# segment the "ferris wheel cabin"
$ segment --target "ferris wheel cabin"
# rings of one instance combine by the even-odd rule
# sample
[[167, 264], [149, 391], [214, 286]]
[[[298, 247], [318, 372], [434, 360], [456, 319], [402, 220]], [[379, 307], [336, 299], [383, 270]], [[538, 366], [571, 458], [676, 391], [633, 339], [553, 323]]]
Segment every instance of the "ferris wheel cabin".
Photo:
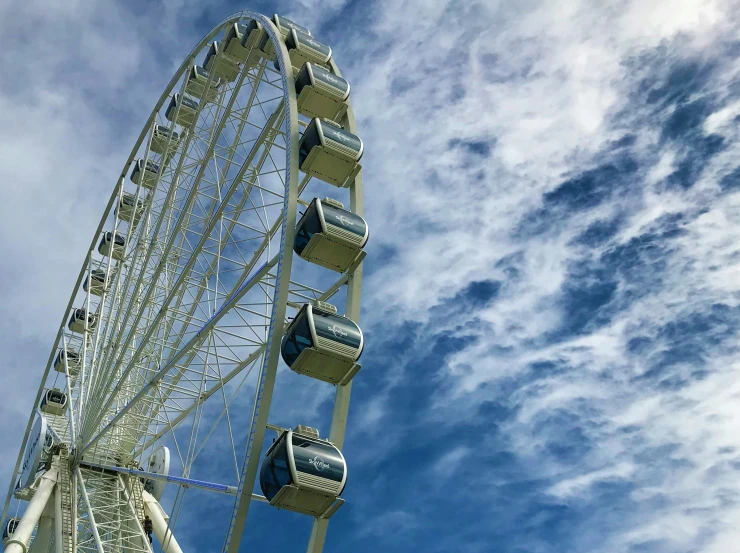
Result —
[[117, 232], [106, 232], [101, 239], [98, 249], [98, 251], [101, 255], [115, 259], [119, 261], [124, 258], [126, 242], [124, 236]]
[[239, 60], [227, 54], [222, 49], [222, 45], [218, 40], [211, 43], [203, 64], [205, 68], [208, 72], [213, 72], [215, 77], [222, 78], [229, 82], [234, 82], [240, 73]]
[[295, 235], [294, 250], [301, 258], [334, 271], [343, 272], [360, 261], [364, 254], [362, 249], [367, 242], [369, 234], [368, 226], [363, 218], [345, 209], [340, 202], [327, 198], [321, 200], [314, 198], [297, 224]]
[[102, 296], [106, 288], [106, 271], [102, 269], [93, 269], [86, 278], [83, 285], [83, 290], [97, 296]]
[[64, 373], [65, 371], [65, 360], [70, 377], [74, 377], [79, 374], [82, 361], [81, 357], [77, 352], [67, 349], [63, 349], [59, 351], [54, 364], [54, 368], [57, 372]]
[[[214, 102], [218, 97], [221, 80], [217, 78], [213, 79], [208, 87], [209, 74], [202, 66], [194, 65], [191, 69], [186, 83], [185, 92], [189, 95], [197, 99], [202, 99], [206, 102]], [[207, 88], [208, 92], [204, 99], [203, 96]]]
[[88, 314], [85, 308], [79, 308], [74, 310], [68, 324], [68, 328], [73, 332], [82, 334], [88, 331], [94, 331], [97, 321], [97, 317], [93, 314]]
[[198, 103], [194, 100], [186, 96], [182, 96], [176, 93], [171, 99], [165, 115], [167, 119], [184, 127], [188, 128], [192, 126], [198, 109]]
[[315, 429], [299, 426], [293, 430], [284, 431], [272, 445], [267, 452], [260, 471], [260, 488], [272, 506], [321, 518], [329, 518], [345, 502], [339, 498], [345, 486], [347, 477], [347, 467], [341, 451], [329, 442], [318, 438], [318, 433]]
[[179, 144], [179, 134], [176, 132], [165, 126], [156, 124], [154, 127], [150, 150], [164, 156], [166, 152], [172, 153], [176, 150]]
[[146, 200], [141, 198], [137, 199], [135, 195], [124, 192], [120, 198], [115, 209], [114, 213], [120, 220], [135, 224], [136, 225], [146, 210]]
[[12, 537], [20, 522], [20, 518], [8, 518], [3, 526], [2, 538], [3, 544]]
[[[291, 30], [295, 29], [310, 36], [311, 34], [310, 30], [302, 26], [287, 18], [274, 14], [272, 20], [279, 31], [284, 42]], [[265, 34], [260, 45], [260, 49], [268, 60], [275, 60], [276, 56], [275, 50], [273, 45], [266, 33]]]
[[[296, 30], [292, 29], [285, 39], [285, 44], [290, 58], [294, 76], [297, 76], [301, 69], [307, 62], [311, 62], [317, 65], [326, 66], [331, 58], [331, 47], [318, 41], [311, 36]], [[279, 70], [279, 65], [276, 59], [274, 63], [275, 68]]]
[[242, 29], [241, 46], [245, 52], [245, 60], [247, 67], [251, 67], [257, 64], [261, 56], [259, 49], [263, 41], [266, 34], [262, 25], [255, 20], [250, 20], [248, 24]]
[[359, 137], [342, 128], [336, 123], [327, 119], [314, 118], [307, 127], [301, 139], [299, 149], [299, 164], [302, 171], [337, 187], [345, 187], [349, 186], [360, 169], [359, 161], [363, 152], [363, 143]]
[[230, 56], [239, 63], [247, 63], [248, 68], [255, 65], [259, 58], [254, 52], [250, 58], [250, 53], [254, 47], [258, 45], [264, 31], [259, 23], [254, 20], [250, 20], [249, 24], [235, 23], [231, 24], [227, 30], [223, 41], [224, 49], [224, 53]]
[[360, 369], [360, 365], [356, 363], [362, 352], [364, 343], [362, 332], [358, 325], [348, 318], [337, 314], [334, 306], [320, 302], [320, 305], [305, 304], [300, 310], [289, 326], [281, 341], [281, 355], [286, 364], [295, 372], [329, 383], [343, 385], [349, 382]]
[[58, 389], [54, 388], [46, 391], [42, 398], [39, 408], [41, 412], [52, 415], [63, 415], [67, 408], [68, 401], [67, 394]]
[[309, 117], [325, 118], [335, 120], [342, 116], [347, 108], [346, 102], [350, 93], [350, 85], [346, 80], [332, 73], [322, 66], [307, 62], [302, 67], [295, 81], [298, 111], [303, 115]]
[[130, 178], [132, 182], [145, 188], [150, 189], [154, 188], [159, 170], [159, 166], [151, 160], [147, 160], [145, 165], [143, 159], [139, 159], [134, 162], [134, 166]]

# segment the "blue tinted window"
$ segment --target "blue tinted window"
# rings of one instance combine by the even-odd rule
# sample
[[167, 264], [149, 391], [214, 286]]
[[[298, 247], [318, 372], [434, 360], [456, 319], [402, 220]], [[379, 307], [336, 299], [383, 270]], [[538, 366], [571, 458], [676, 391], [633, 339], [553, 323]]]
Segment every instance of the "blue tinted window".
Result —
[[271, 501], [283, 486], [290, 484], [292, 480], [288, 463], [286, 449], [286, 442], [284, 438], [281, 438], [279, 443], [267, 457], [263, 463], [260, 474], [260, 486], [265, 497]]
[[[287, 18], [280, 16], [279, 19], [280, 27], [288, 29], [295, 29], [304, 33], [310, 35], [310, 31], [307, 28], [300, 25]], [[274, 17], [273, 20], [274, 22]]]
[[352, 321], [347, 318], [314, 310], [314, 325], [317, 336], [323, 337], [356, 348], [360, 348], [361, 338], [361, 334], [358, 327]]
[[343, 91], [344, 91], [345, 95], [350, 86], [345, 79], [333, 74], [326, 69], [320, 66], [314, 65], [312, 68], [315, 80], [323, 81], [327, 83], [331, 86]]
[[322, 231], [321, 225], [318, 216], [317, 210], [315, 204], [312, 204], [305, 215], [300, 222], [296, 232], [296, 235], [294, 243], [294, 250], [300, 255], [308, 244], [313, 235]]
[[356, 235], [364, 237], [366, 230], [366, 224], [361, 217], [347, 210], [337, 208], [322, 202], [322, 210], [326, 223], [342, 228]]
[[292, 366], [302, 351], [313, 344], [306, 314], [303, 312], [300, 316], [299, 320], [293, 327], [290, 333], [284, 338], [281, 350], [282, 357], [288, 366]]
[[343, 129], [327, 123], [322, 125], [322, 129], [325, 138], [339, 143], [355, 151], [359, 152], [362, 147], [362, 142], [357, 136]]
[[314, 441], [296, 434], [292, 434], [293, 456], [297, 472], [306, 473], [336, 481], [340, 483], [344, 475], [345, 467], [342, 458], [337, 450], [331, 445]]

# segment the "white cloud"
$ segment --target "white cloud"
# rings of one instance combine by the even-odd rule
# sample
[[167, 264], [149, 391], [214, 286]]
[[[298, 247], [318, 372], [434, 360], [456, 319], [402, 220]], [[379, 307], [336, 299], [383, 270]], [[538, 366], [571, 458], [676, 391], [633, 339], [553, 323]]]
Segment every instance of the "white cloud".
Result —
[[444, 453], [434, 464], [432, 468], [436, 478], [450, 478], [458, 474], [460, 466], [471, 453], [470, 447], [460, 446], [452, 449]]
[[596, 483], [607, 481], [620, 480], [625, 480], [631, 478], [635, 471], [635, 466], [627, 463], [620, 463], [616, 465], [593, 471], [560, 481], [549, 489], [549, 493], [561, 499], [565, 499], [575, 497], [580, 497], [586, 499], [590, 498], [589, 488]]

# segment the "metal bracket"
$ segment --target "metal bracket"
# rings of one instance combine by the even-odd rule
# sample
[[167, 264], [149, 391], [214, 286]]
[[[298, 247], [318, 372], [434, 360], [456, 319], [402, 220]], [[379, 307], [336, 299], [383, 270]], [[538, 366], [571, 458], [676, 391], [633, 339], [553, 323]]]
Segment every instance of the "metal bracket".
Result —
[[345, 503], [344, 499], [340, 498], [336, 498], [338, 499], [325, 511], [317, 518], [324, 519], [328, 519], [335, 514], [338, 509]]

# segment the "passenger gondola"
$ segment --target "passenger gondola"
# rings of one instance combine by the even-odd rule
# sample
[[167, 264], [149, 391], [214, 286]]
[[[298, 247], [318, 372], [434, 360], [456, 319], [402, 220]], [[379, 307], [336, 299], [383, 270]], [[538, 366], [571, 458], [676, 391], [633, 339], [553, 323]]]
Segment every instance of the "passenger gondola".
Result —
[[[189, 95], [199, 100], [202, 99], [206, 102], [214, 102], [217, 98], [220, 91], [221, 80], [217, 78], [213, 78], [209, 87], [208, 81], [210, 77], [209, 73], [201, 66], [196, 65], [191, 68], [186, 85], [185, 92]], [[208, 91], [204, 99], [203, 96], [208, 87]]]
[[93, 314], [88, 314], [85, 308], [79, 308], [74, 310], [68, 324], [68, 328], [73, 332], [82, 334], [89, 331], [94, 331], [97, 321], [97, 317]]
[[299, 149], [299, 162], [301, 171], [316, 177], [330, 184], [340, 187], [349, 187], [362, 166], [358, 163], [363, 154], [363, 143], [359, 137], [342, 128], [338, 124], [326, 119], [313, 118], [301, 138]]
[[120, 198], [116, 207], [114, 213], [119, 219], [136, 225], [146, 210], [146, 201], [141, 198], [137, 199], [135, 195], [124, 192]]
[[46, 391], [42, 398], [39, 408], [43, 413], [54, 415], [63, 415], [67, 408], [68, 399], [67, 394], [58, 389], [54, 388]]
[[255, 66], [261, 58], [260, 45], [263, 41], [266, 33], [262, 25], [255, 20], [250, 20], [242, 32], [241, 45], [242, 49], [249, 53], [245, 61], [247, 68]]
[[299, 221], [295, 231], [294, 251], [303, 259], [338, 272], [343, 272], [359, 263], [364, 257], [363, 248], [367, 242], [369, 234], [368, 225], [362, 217], [344, 209], [341, 203], [329, 198], [321, 200], [314, 198]]
[[66, 360], [67, 369], [69, 373], [70, 377], [76, 377], [79, 373], [82, 361], [81, 357], [77, 352], [67, 349], [63, 349], [59, 351], [54, 364], [54, 368], [57, 372], [64, 373], [65, 371], [65, 362]]
[[235, 81], [238, 76], [241, 69], [239, 65], [239, 60], [227, 54], [222, 50], [222, 44], [218, 41], [211, 42], [211, 44], [204, 60], [203, 66], [209, 72], [213, 72], [215, 77], [222, 78], [229, 82]]
[[[107, 292], [108, 288], [106, 285], [106, 270], [100, 269], [92, 269], [83, 284], [83, 290], [97, 296], [102, 296], [104, 292]], [[112, 281], [113, 271], [111, 271], [111, 279]]]
[[223, 42], [224, 53], [240, 63], [246, 62], [251, 49], [244, 47], [244, 37], [248, 30], [249, 25], [241, 23], [233, 23], [227, 28]]
[[319, 65], [314, 65], [310, 62], [304, 64], [297, 76], [295, 83], [298, 110], [301, 114], [311, 118], [315, 117], [336, 120], [340, 119], [347, 109], [346, 101], [350, 93], [350, 86], [348, 82]]
[[261, 467], [260, 476], [260, 488], [272, 506], [320, 518], [330, 518], [345, 501], [339, 498], [345, 486], [347, 478], [347, 468], [342, 452], [329, 441], [319, 439], [317, 430], [298, 425], [294, 430], [285, 430], [268, 450]]
[[285, 17], [274, 14], [272, 20], [273, 22], [280, 32], [282, 39], [285, 40], [290, 31], [294, 29], [311, 36], [311, 31], [307, 28]]
[[301, 308], [291, 323], [282, 339], [281, 348], [281, 355], [286, 364], [295, 372], [333, 384], [344, 385], [350, 381], [361, 367], [356, 362], [360, 356], [364, 346], [362, 332], [358, 325], [348, 318], [336, 314], [336, 308], [317, 301], [316, 305], [306, 304]]
[[151, 151], [164, 155], [166, 151], [169, 153], [168, 158], [177, 149], [179, 142], [179, 134], [176, 132], [165, 126], [158, 124], [154, 126], [151, 143]]
[[[294, 76], [298, 74], [303, 66], [308, 62], [326, 67], [331, 57], [331, 47], [318, 41], [309, 35], [292, 28], [285, 39], [285, 43], [292, 65]], [[276, 59], [275, 67], [280, 69]]]
[[[295, 29], [310, 36], [311, 32], [306, 28], [298, 24], [287, 18], [274, 14], [272, 21], [280, 32], [283, 42], [292, 29]], [[267, 59], [271, 60], [275, 60], [276, 56], [274, 46], [266, 33], [265, 34], [259, 47]]]
[[144, 164], [144, 159], [139, 159], [134, 161], [134, 166], [130, 177], [132, 182], [138, 185], [140, 184], [145, 188], [150, 189], [154, 188], [159, 170], [159, 166], [149, 159], [146, 162], [146, 167]]
[[20, 522], [20, 518], [8, 518], [3, 526], [2, 539], [4, 545], [7, 540], [11, 538], [16, 530]]
[[165, 115], [167, 119], [180, 125], [186, 128], [190, 128], [193, 124], [198, 108], [198, 103], [187, 96], [182, 96], [176, 93], [171, 99]]
[[126, 244], [125, 237], [119, 233], [106, 232], [102, 237], [98, 249], [100, 254], [120, 261], [124, 257]]

